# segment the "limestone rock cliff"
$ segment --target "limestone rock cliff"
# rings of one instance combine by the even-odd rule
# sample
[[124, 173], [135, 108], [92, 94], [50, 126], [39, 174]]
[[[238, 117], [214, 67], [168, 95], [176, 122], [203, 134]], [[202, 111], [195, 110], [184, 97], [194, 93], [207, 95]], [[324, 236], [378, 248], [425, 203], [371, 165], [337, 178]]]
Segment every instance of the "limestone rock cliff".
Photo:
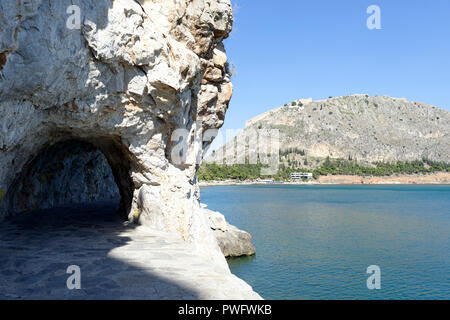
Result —
[[[172, 1], [126, 0], [102, 0], [93, 2], [89, 0], [6, 0], [0, 3], [0, 218], [41, 205], [38, 198], [45, 196], [39, 189], [42, 184], [52, 179], [52, 166], [60, 165], [54, 157], [66, 153], [68, 143], [78, 143], [89, 149], [96, 161], [78, 159], [80, 168], [70, 174], [78, 176], [75, 180], [85, 179], [87, 188], [94, 188], [108, 173], [101, 170], [94, 176], [83, 173], [85, 165], [98, 166], [101, 151], [111, 168], [121, 199], [120, 213], [125, 220], [137, 222], [158, 230], [174, 234], [195, 245], [198, 251], [208, 256], [227, 270], [226, 263], [212, 234], [207, 217], [203, 214], [199, 204], [199, 189], [196, 182], [197, 159], [201, 158], [203, 150], [208, 144], [194, 142], [201, 129], [219, 129], [222, 125], [232, 92], [223, 40], [230, 33], [232, 26], [232, 10], [229, 0], [176, 0]], [[184, 128], [187, 133], [183, 162], [174, 161], [179, 140], [173, 139], [173, 132]], [[57, 194], [55, 189], [47, 199], [50, 206], [71, 198], [72, 194]], [[38, 175], [43, 169], [48, 175]], [[71, 188], [73, 194], [81, 191]], [[77, 13], [80, 23], [77, 27]], [[107, 194], [113, 196], [114, 190]]]

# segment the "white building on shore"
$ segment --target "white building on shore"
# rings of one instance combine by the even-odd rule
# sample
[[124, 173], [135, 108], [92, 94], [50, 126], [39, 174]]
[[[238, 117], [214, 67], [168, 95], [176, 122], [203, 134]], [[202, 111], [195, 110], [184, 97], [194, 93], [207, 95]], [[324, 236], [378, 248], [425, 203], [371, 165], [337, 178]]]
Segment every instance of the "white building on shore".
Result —
[[308, 179], [312, 179], [313, 177], [313, 173], [307, 172], [295, 172], [290, 174], [291, 180], [300, 180], [304, 178]]

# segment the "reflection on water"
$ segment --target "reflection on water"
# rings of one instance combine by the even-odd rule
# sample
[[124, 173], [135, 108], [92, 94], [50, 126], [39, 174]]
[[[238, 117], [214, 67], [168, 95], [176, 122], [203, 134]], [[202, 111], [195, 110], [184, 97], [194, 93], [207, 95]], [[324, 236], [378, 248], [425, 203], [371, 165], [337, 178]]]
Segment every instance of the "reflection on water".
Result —
[[[228, 260], [230, 267], [235, 274], [250, 283], [264, 298], [273, 299], [450, 299], [450, 186], [304, 186], [273, 185], [269, 186], [230, 186], [202, 188], [202, 202], [208, 204], [210, 209], [222, 212], [231, 223], [251, 233], [257, 252], [256, 256]], [[368, 290], [366, 286], [366, 268], [371, 265], [379, 265], [382, 273], [382, 290]]]

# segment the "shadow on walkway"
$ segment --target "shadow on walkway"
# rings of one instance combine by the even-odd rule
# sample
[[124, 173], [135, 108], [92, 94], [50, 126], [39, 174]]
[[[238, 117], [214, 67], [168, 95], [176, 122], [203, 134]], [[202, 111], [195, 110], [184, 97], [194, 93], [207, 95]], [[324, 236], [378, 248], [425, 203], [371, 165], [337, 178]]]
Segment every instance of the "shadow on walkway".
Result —
[[[9, 218], [0, 224], [0, 299], [199, 299], [199, 294], [192, 289], [162, 277], [160, 272], [156, 274], [111, 257], [109, 253], [113, 249], [127, 245], [134, 240], [127, 236], [120, 235], [125, 231], [129, 231], [136, 226], [124, 226], [123, 221], [116, 215], [117, 205], [113, 203], [97, 203], [92, 205], [36, 211]], [[66, 283], [71, 274], [65, 273], [69, 265], [78, 265], [81, 270], [81, 290], [68, 290]], [[155, 236], [154, 246], [162, 240]], [[142, 242], [153, 237], [149, 235]]]

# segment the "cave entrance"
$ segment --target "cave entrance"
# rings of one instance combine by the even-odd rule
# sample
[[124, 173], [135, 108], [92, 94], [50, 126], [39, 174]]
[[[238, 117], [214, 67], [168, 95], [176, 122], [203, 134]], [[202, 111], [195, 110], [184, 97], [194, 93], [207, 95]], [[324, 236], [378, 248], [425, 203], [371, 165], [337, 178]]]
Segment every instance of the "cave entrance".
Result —
[[123, 219], [127, 219], [128, 211], [131, 205], [132, 193], [129, 175], [129, 162], [123, 148], [113, 141], [98, 139], [95, 144], [82, 140], [69, 139], [46, 147], [26, 165], [15, 182], [8, 197], [10, 212], [14, 214], [54, 208], [59, 208], [91, 206], [95, 204], [104, 203], [109, 206], [113, 205], [117, 206], [117, 211]]

